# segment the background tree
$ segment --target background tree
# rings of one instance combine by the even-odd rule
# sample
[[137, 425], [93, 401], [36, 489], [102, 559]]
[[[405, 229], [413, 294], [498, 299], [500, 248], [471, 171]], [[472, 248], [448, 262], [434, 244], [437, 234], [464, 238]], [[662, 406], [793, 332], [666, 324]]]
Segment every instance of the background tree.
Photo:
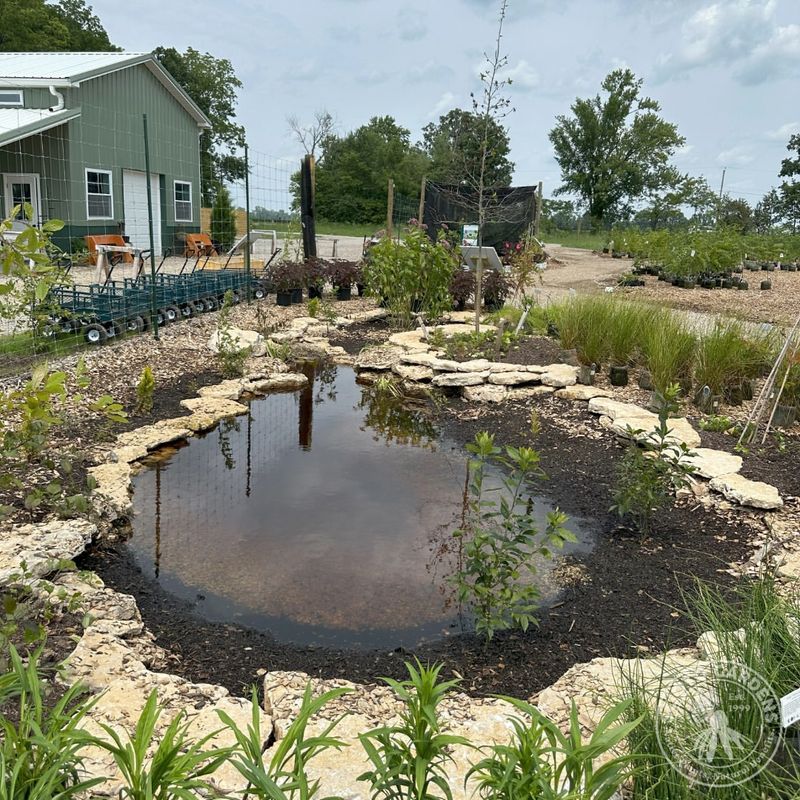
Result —
[[781, 183], [780, 191], [783, 215], [792, 232], [796, 233], [800, 227], [800, 175], [800, 134], [793, 134], [790, 138], [786, 149], [790, 151], [790, 157], [783, 159], [779, 176], [790, 179]]
[[550, 233], [561, 230], [567, 231], [576, 229], [578, 219], [578, 215], [575, 205], [572, 201], [547, 198], [543, 198], [542, 203], [542, 210], [541, 229], [543, 233]]
[[729, 227], [741, 233], [748, 233], [755, 229], [755, 222], [752, 209], [747, 201], [742, 198], [733, 198], [727, 193], [718, 201], [717, 218], [717, 224], [721, 227]]
[[[438, 123], [430, 123], [423, 128], [422, 147], [430, 159], [428, 177], [434, 181], [459, 184], [467, 182], [480, 171], [483, 138], [486, 121], [476, 113], [456, 108], [439, 118]], [[487, 134], [488, 140], [485, 170], [485, 184], [490, 187], [505, 187], [511, 184], [514, 165], [509, 159], [510, 141], [506, 128], [497, 120], [489, 118]]]
[[61, 0], [56, 3], [47, 3], [43, 0], [0, 0], [0, 51], [9, 52], [54, 51], [111, 51], [120, 49], [111, 44], [107, 33], [98, 18], [83, 0]]
[[226, 181], [243, 180], [245, 173], [244, 158], [236, 154], [245, 144], [245, 129], [235, 121], [237, 93], [242, 86], [229, 59], [217, 58], [208, 53], [202, 53], [190, 47], [183, 54], [171, 47], [158, 47], [154, 52], [161, 63], [184, 89], [211, 121], [212, 128], [201, 136], [201, 166], [203, 205], [212, 205], [216, 188]]
[[418, 195], [420, 181], [427, 168], [427, 156], [410, 143], [410, 131], [397, 124], [393, 116], [374, 117], [366, 124], [342, 137], [330, 136], [321, 144], [324, 156], [316, 171], [316, 212], [319, 218], [330, 221], [380, 224], [385, 219], [388, 179], [393, 178], [398, 192], [411, 196]]
[[688, 222], [684, 209], [692, 209], [693, 214], [692, 218], [696, 224], [703, 224], [702, 220], [706, 219], [709, 224], [716, 206], [716, 196], [709, 186], [705, 178], [694, 178], [687, 175], [682, 175], [675, 170], [670, 169], [666, 177], [667, 185], [660, 189], [648, 193], [649, 204], [635, 215], [634, 219], [640, 227], [644, 226], [652, 229], [665, 228], [673, 228], [685, 226]]
[[[321, 150], [321, 145], [333, 135], [335, 126], [335, 121], [333, 117], [326, 109], [315, 111], [313, 122], [303, 125], [295, 115], [287, 117], [287, 123], [297, 139], [304, 149], [306, 154], [312, 155], [316, 158], [318, 150]], [[322, 155], [321, 151], [320, 160]]]
[[227, 250], [232, 246], [236, 238], [236, 218], [229, 191], [224, 184], [220, 183], [214, 190], [214, 200], [211, 210], [211, 237], [222, 249]]
[[767, 192], [753, 209], [753, 223], [757, 232], [762, 233], [766, 233], [780, 226], [783, 221], [784, 215], [783, 203], [781, 195], [774, 187]]
[[586, 207], [595, 227], [628, 215], [634, 202], [653, 192], [669, 188], [678, 174], [669, 163], [670, 158], [685, 140], [678, 133], [676, 125], [667, 122], [659, 116], [660, 106], [654, 99], [641, 96], [642, 81], [629, 69], [619, 69], [611, 72], [602, 83], [603, 96], [576, 100], [571, 107], [571, 116], [558, 115], [555, 127], [549, 133], [562, 174], [562, 184], [556, 194], [575, 193]]

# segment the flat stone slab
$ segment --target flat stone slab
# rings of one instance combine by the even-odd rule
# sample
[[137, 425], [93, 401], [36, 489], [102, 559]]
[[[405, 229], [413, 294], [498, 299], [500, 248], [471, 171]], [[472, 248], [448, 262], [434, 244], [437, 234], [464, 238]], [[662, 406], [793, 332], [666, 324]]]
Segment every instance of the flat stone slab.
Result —
[[308, 383], [308, 377], [301, 373], [283, 373], [246, 383], [243, 387], [244, 391], [251, 391], [254, 393], [263, 393], [289, 391], [293, 391], [305, 387]]
[[539, 383], [541, 378], [540, 374], [529, 372], [508, 371], [510, 372], [489, 373], [489, 383], [504, 386], [511, 386], [534, 383]]
[[648, 419], [656, 416], [653, 413], [634, 404], [621, 402], [605, 395], [597, 395], [589, 400], [588, 405], [588, 412], [609, 417], [613, 420], [619, 417], [625, 417], [629, 418], [642, 417]]
[[762, 482], [750, 480], [738, 474], [729, 474], [713, 478], [709, 485], [712, 490], [719, 492], [727, 499], [738, 504], [766, 510], [777, 509], [783, 507], [783, 501], [777, 489], [772, 485]]
[[[667, 426], [669, 433], [667, 437], [668, 442], [674, 444], [685, 444], [688, 448], [693, 448], [700, 445], [701, 441], [700, 435], [685, 418], [674, 418], [667, 421]], [[651, 431], [658, 426], [659, 422], [657, 415], [653, 415], [655, 418], [648, 430], [640, 434], [636, 437], [639, 442], [646, 443], [648, 442], [655, 443], [657, 440], [656, 434]], [[623, 420], [617, 419], [614, 422], [614, 428]]]
[[48, 522], [16, 526], [3, 529], [0, 533], [0, 585], [6, 585], [16, 575], [21, 575], [21, 561], [26, 563], [27, 571], [36, 577], [41, 577], [56, 570], [60, 560], [71, 560], [80, 555], [91, 541], [97, 530], [96, 526], [86, 520], [57, 520]]
[[508, 396], [508, 390], [503, 386], [487, 384], [473, 387], [465, 387], [463, 395], [464, 399], [470, 402], [489, 403], [499, 403], [505, 401]]
[[693, 449], [691, 454], [686, 459], [695, 469], [695, 474], [704, 478], [711, 479], [730, 474], [738, 473], [741, 469], [743, 460], [740, 456], [724, 451], [708, 448], [697, 447]]
[[423, 338], [423, 332], [421, 328], [416, 330], [398, 332], [390, 335], [388, 339], [388, 343], [402, 348], [407, 351], [426, 352], [430, 350], [430, 346]]
[[432, 381], [433, 385], [441, 387], [459, 387], [474, 386], [483, 384], [488, 377], [488, 373], [479, 373], [471, 372], [459, 373], [444, 373], [434, 376]]
[[525, 400], [545, 396], [553, 395], [556, 391], [554, 387], [541, 385], [534, 385], [536, 386], [509, 387], [507, 396], [509, 400]]
[[597, 387], [579, 384], [561, 388], [556, 394], [558, 397], [575, 401], [588, 401], [597, 397], [610, 397], [613, 395], [607, 390]]
[[[255, 354], [259, 351], [263, 352], [264, 342], [264, 338], [259, 332], [237, 328], [233, 327], [229, 329], [230, 341], [230, 346], [238, 350], [252, 350]], [[220, 344], [219, 337], [219, 331], [214, 331], [209, 340], [208, 347], [213, 352], [218, 353]]]
[[396, 364], [392, 368], [393, 373], [404, 379], [417, 382], [428, 381], [432, 379], [434, 374], [433, 369], [427, 366], [420, 365]]
[[180, 405], [194, 413], [199, 413], [220, 420], [247, 413], [247, 406], [235, 401], [223, 398], [207, 397], [199, 397], [195, 398], [188, 398], [180, 401]]
[[486, 359], [473, 359], [462, 362], [458, 362], [457, 372], [483, 372], [491, 369], [494, 363]]
[[392, 366], [399, 361], [404, 352], [400, 346], [380, 345], [380, 346], [364, 348], [359, 354], [355, 363], [356, 370], [374, 370], [383, 371], [391, 369]]
[[557, 388], [561, 388], [577, 384], [578, 368], [567, 364], [554, 364], [545, 367], [541, 375], [541, 382], [545, 385]]

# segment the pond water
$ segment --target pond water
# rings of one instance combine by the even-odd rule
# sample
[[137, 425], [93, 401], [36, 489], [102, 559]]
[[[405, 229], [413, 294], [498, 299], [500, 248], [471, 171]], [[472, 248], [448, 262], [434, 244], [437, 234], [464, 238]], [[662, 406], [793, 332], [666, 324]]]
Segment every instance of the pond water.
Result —
[[[252, 401], [249, 413], [177, 448], [163, 451], [135, 478], [133, 533], [128, 545], [143, 571], [168, 591], [193, 603], [197, 613], [211, 621], [231, 622], [270, 632], [280, 641], [342, 647], [409, 647], [468, 629], [471, 621], [457, 608], [449, 579], [456, 565], [456, 543], [451, 534], [461, 519], [467, 455], [462, 447], [440, 436], [423, 406], [416, 407], [390, 395], [358, 385], [351, 368], [305, 366], [312, 381], [304, 391], [272, 395]], [[571, 519], [568, 526], [580, 539], [567, 552], [591, 547], [587, 525]], [[542, 567], [543, 604], [552, 603], [558, 595]], [[542, 498], [536, 498], [536, 512], [543, 518], [552, 507]]]

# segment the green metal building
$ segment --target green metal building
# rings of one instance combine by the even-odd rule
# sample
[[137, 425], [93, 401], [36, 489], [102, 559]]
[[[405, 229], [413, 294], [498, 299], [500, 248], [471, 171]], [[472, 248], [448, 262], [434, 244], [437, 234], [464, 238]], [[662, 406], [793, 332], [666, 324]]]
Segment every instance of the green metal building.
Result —
[[56, 241], [64, 250], [87, 234], [117, 233], [128, 236], [133, 246], [150, 249], [143, 116], [147, 114], [154, 237], [158, 256], [167, 248], [181, 247], [179, 233], [200, 231], [201, 176], [199, 135], [211, 125], [206, 116], [151, 53], [0, 53], [0, 212], [4, 217], [19, 203], [31, 203], [36, 223], [59, 218], [67, 224]]

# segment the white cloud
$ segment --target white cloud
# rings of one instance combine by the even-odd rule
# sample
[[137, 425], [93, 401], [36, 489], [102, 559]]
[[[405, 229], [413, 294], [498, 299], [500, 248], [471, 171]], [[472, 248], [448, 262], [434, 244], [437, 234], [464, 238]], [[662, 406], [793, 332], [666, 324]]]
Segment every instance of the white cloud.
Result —
[[404, 41], [417, 41], [422, 39], [426, 36], [427, 30], [424, 19], [421, 15], [417, 14], [409, 15], [408, 12], [399, 12], [397, 16], [397, 28], [400, 39]]
[[685, 157], [692, 153], [695, 146], [692, 144], [685, 144], [675, 149], [675, 156], [680, 158]]
[[448, 91], [443, 93], [437, 102], [431, 110], [426, 116], [426, 118], [435, 118], [455, 107], [456, 101], [456, 96], [452, 92]]
[[721, 152], [717, 157], [717, 161], [720, 165], [727, 166], [744, 166], [752, 163], [755, 159], [752, 149], [749, 145], [738, 145]]
[[654, 76], [658, 82], [687, 76], [696, 69], [715, 65], [732, 67], [733, 75], [743, 84], [759, 84], [770, 78], [790, 77], [800, 72], [800, 24], [780, 25], [776, 19], [776, 0], [720, 0], [697, 10], [683, 23], [678, 40], [684, 43], [679, 50], [662, 55], [657, 61]]
[[453, 69], [448, 65], [429, 60], [423, 64], [409, 70], [408, 76], [413, 81], [428, 83], [444, 82], [453, 76]]
[[286, 80], [299, 82], [312, 81], [316, 79], [320, 73], [319, 65], [313, 60], [306, 60], [294, 63], [289, 69], [284, 71], [283, 76]]
[[794, 134], [800, 133], [800, 122], [788, 122], [773, 130], [768, 131], [764, 134], [766, 138], [771, 140], [785, 142]]
[[515, 66], [506, 68], [502, 73], [501, 78], [512, 80], [512, 89], [523, 91], [529, 91], [540, 86], [540, 77], [538, 73], [527, 61], [523, 59], [518, 62]]

